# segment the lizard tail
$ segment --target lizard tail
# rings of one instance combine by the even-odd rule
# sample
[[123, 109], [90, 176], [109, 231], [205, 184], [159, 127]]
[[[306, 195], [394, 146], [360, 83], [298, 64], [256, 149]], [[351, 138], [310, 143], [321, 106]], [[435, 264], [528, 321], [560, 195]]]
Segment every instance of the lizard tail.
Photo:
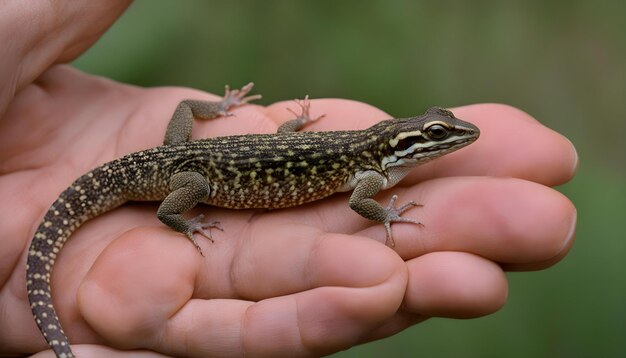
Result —
[[[61, 326], [52, 302], [50, 281], [52, 270], [58, 254], [70, 235], [83, 223], [93, 217], [119, 206], [122, 202], [111, 200], [96, 194], [102, 192], [103, 187], [110, 187], [114, 183], [98, 182], [98, 168], [78, 179], [62, 193], [46, 213], [32, 240], [28, 253], [26, 278], [28, 295], [32, 312], [39, 328], [47, 342], [58, 357], [74, 357], [67, 338]], [[112, 194], [114, 190], [106, 191]]]

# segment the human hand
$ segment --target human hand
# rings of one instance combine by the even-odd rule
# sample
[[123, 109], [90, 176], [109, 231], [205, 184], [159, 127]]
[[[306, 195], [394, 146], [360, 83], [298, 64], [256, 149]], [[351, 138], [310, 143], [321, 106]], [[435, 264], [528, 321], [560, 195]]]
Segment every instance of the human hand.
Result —
[[[131, 204], [94, 219], [74, 233], [57, 259], [52, 281], [53, 295], [60, 318], [77, 354], [103, 349], [81, 343], [129, 349], [144, 349], [170, 355], [211, 356], [254, 354], [320, 355], [334, 352], [366, 341], [391, 335], [430, 316], [470, 318], [494, 312], [506, 301], [507, 289], [503, 269], [534, 270], [550, 266], [565, 255], [572, 242], [575, 209], [565, 197], [544, 185], [556, 185], [571, 178], [577, 156], [568, 141], [517, 110], [503, 105], [476, 105], [453, 110], [456, 115], [481, 127], [481, 139], [469, 147], [420, 167], [396, 187], [376, 197], [384, 203], [392, 193], [426, 205], [404, 215], [419, 218], [425, 226], [394, 224], [396, 252], [381, 244], [385, 237], [383, 226], [366, 220], [350, 210], [344, 194], [300, 207], [274, 211], [236, 211], [203, 206], [194, 209], [222, 222], [225, 232], [213, 232], [216, 242], [200, 241], [207, 258], [202, 258], [183, 236], [160, 224], [155, 215], [157, 204]], [[66, 67], [56, 66], [18, 96], [0, 126], [0, 150], [3, 229], [9, 239], [1, 241], [10, 266], [1, 295], [7, 314], [0, 324], [5, 353], [32, 352], [46, 348], [30, 314], [24, 288], [24, 254], [36, 224], [52, 201], [72, 180], [93, 167], [133, 151], [159, 145], [172, 109], [183, 98], [217, 98], [194, 91], [174, 88], [140, 89], [85, 75]], [[284, 102], [266, 107], [250, 105], [235, 109], [233, 117], [195, 123], [194, 137], [264, 132], [271, 133], [291, 115], [284, 109], [296, 103]], [[327, 117], [306, 127], [313, 131], [364, 128], [389, 116], [374, 108], [358, 102], [328, 99], [311, 101], [313, 114], [325, 113]]]
[[[383, 204], [396, 192], [402, 201], [415, 200], [426, 207], [408, 211], [405, 216], [419, 218], [426, 227], [395, 223], [396, 252], [379, 243], [386, 237], [382, 225], [369, 222], [348, 209], [346, 194], [301, 207], [270, 212], [224, 210], [205, 206], [194, 209], [222, 222], [226, 232], [214, 232], [215, 244], [200, 240], [207, 258], [202, 258], [184, 237], [159, 223], [155, 215], [157, 204], [130, 204], [90, 221], [75, 233], [59, 256], [53, 276], [53, 299], [77, 355], [138, 355], [121, 349], [146, 349], [143, 355], [260, 355], [265, 354], [320, 355], [393, 334], [430, 316], [473, 318], [496, 311], [505, 301], [507, 292], [503, 269], [533, 270], [551, 266], [566, 254], [572, 242], [575, 211], [570, 201], [549, 187], [567, 181], [573, 174], [577, 157], [570, 143], [517, 110], [502, 105], [480, 105], [454, 109], [456, 115], [481, 127], [481, 138], [471, 146], [419, 168], [396, 187], [376, 197]], [[25, 252], [40, 218], [61, 190], [88, 169], [130, 152], [159, 145], [172, 110], [182, 98], [214, 98], [196, 91], [168, 88], [143, 90], [97, 78], [57, 65], [30, 85], [24, 84], [0, 122], [0, 224], [7, 239], [0, 241], [0, 305], [4, 313], [0, 317], [0, 354], [25, 354], [47, 348], [32, 319], [25, 293]], [[268, 107], [246, 106], [234, 110], [235, 117], [195, 123], [195, 138], [243, 133], [272, 132], [291, 115], [284, 108], [296, 104], [280, 103]], [[361, 103], [337, 100], [314, 100], [311, 111], [328, 115], [306, 130], [356, 129], [366, 127], [390, 116]]]

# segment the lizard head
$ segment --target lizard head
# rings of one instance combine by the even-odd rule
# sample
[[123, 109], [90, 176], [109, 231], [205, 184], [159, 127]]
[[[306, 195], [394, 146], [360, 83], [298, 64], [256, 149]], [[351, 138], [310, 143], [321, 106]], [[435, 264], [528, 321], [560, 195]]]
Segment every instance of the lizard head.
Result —
[[380, 132], [385, 133], [380, 143], [381, 161], [381, 168], [385, 170], [390, 167], [398, 166], [402, 167], [418, 165], [459, 149], [472, 143], [479, 137], [480, 131], [475, 125], [456, 118], [451, 111], [437, 107], [431, 107], [422, 116], [385, 121], [385, 130]]

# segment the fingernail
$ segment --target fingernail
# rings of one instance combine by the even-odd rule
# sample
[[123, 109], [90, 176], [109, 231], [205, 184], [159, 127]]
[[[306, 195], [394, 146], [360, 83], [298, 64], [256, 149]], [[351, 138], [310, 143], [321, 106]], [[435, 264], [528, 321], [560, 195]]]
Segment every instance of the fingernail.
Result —
[[564, 243], [563, 247], [567, 247], [573, 239], [574, 239], [577, 225], [577, 211], [575, 207], [573, 208], [572, 221], [570, 227], [565, 240]]
[[567, 137], [563, 136], [568, 142], [572, 148], [573, 154], [574, 152], [574, 161], [570, 176], [571, 177], [573, 177], [577, 170], [579, 165], [579, 157], [576, 149], [573, 143]]

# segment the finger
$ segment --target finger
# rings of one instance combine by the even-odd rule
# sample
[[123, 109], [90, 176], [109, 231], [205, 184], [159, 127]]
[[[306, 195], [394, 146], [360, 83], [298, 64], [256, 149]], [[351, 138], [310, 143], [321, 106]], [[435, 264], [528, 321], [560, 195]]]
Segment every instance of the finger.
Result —
[[[496, 104], [479, 104], [451, 109], [457, 117], [477, 125], [481, 131], [481, 135], [477, 142], [468, 147], [421, 166], [410, 174], [402, 183], [411, 185], [421, 181], [437, 177], [467, 175], [512, 176], [552, 186], [564, 183], [571, 179], [576, 169], [578, 162], [577, 154], [571, 142], [558, 133], [544, 126], [527, 114], [511, 106]], [[364, 129], [380, 121], [391, 117], [378, 109], [359, 102], [335, 99], [312, 100], [311, 111], [312, 117], [326, 113], [326, 117], [307, 126], [305, 130], [316, 131]], [[291, 117], [285, 108], [297, 109], [294, 102], [279, 102], [268, 107], [266, 114], [280, 124]]]
[[[513, 264], [519, 269], [528, 268], [555, 263], [554, 258], [562, 258], [571, 245], [576, 221], [576, 210], [567, 198], [555, 190], [532, 182], [511, 178], [459, 177], [432, 180], [412, 189], [399, 193], [400, 198], [406, 200], [414, 199], [425, 207], [407, 211], [403, 216], [420, 219], [424, 226], [405, 224], [393, 224], [392, 229], [396, 238], [396, 251], [406, 258], [416, 257], [433, 251], [462, 251], [477, 254], [497, 262]], [[358, 233], [363, 236], [380, 237], [384, 232], [377, 224]]]
[[[451, 175], [475, 175], [508, 176], [524, 179], [550, 186], [562, 184], [572, 179], [578, 164], [578, 156], [571, 142], [560, 134], [546, 127], [526, 113], [510, 106], [498, 104], [479, 104], [452, 109], [458, 117], [476, 124], [481, 129], [481, 135], [478, 141], [464, 150], [452, 154], [450, 160], [443, 163], [432, 162], [430, 178]], [[418, 176], [414, 180], [423, 180]]]
[[[396, 243], [395, 249], [405, 260], [436, 251], [465, 251], [484, 256], [500, 263], [513, 270], [533, 270], [551, 266], [566, 255], [573, 242], [576, 224], [576, 209], [567, 198], [553, 189], [528, 181], [512, 178], [472, 177], [454, 177], [430, 180], [414, 187], [392, 189], [378, 195], [375, 199], [384, 206], [392, 194], [399, 194], [398, 206], [412, 200], [424, 206], [406, 211], [402, 216], [419, 220], [423, 226], [406, 223], [393, 223], [392, 230]], [[384, 243], [385, 233], [383, 225], [362, 218], [347, 206], [347, 195], [338, 195], [318, 203], [275, 213], [276, 219], [313, 227], [329, 232], [356, 234]]]
[[13, 95], [21, 90], [48, 68], [52, 64], [70, 61], [92, 45], [125, 9], [131, 1], [118, 1], [102, 6], [86, 1], [76, 1], [70, 6], [64, 6], [56, 7], [52, 12], [48, 4], [32, 4], [28, 8], [24, 8], [15, 3], [4, 2], [0, 18], [4, 31], [0, 31], [0, 43], [12, 45], [5, 46], [3, 53], [3, 64], [0, 68], [0, 94], [0, 114], [4, 112]]
[[403, 307], [411, 313], [429, 317], [470, 318], [478, 317], [493, 313], [503, 306], [508, 294], [508, 287], [506, 277], [501, 268], [493, 262], [479, 256], [462, 252], [434, 252], [411, 260], [407, 262], [409, 269], [409, 281]]
[[[106, 339], [114, 347], [138, 348], [148, 347], [146, 343], [158, 338], [160, 325], [193, 296], [196, 271], [202, 257], [196, 253], [192, 255], [193, 248], [184, 246], [193, 246], [184, 239], [178, 240], [169, 235], [169, 241], [165, 228], [154, 228], [142, 229], [134, 228], [119, 236], [100, 253], [81, 282], [76, 295], [78, 308], [81, 315], [95, 332]], [[71, 342], [81, 343], [80, 336], [75, 337], [71, 331], [66, 331]], [[86, 339], [85, 343], [94, 341]]]
[[228, 300], [192, 300], [175, 315], [168, 323], [168, 336], [164, 337], [164, 348], [169, 348], [168, 353], [177, 355], [184, 351], [199, 356], [240, 356], [247, 355], [264, 357], [283, 356], [322, 356], [342, 350], [361, 342], [363, 337], [396, 311], [400, 303], [399, 291], [394, 289], [395, 294], [393, 300], [389, 301], [389, 284], [365, 288], [325, 287], [290, 295], [267, 299], [256, 303]]
[[[209, 261], [224, 256], [224, 247], [215, 249], [216, 254], [205, 259], [195, 253], [188, 241], [173, 245], [186, 245], [200, 262], [191, 261], [185, 250], [173, 250], [165, 243], [184, 240], [175, 240], [162, 229], [136, 229], [120, 237], [99, 256], [79, 290], [79, 304], [81, 312], [90, 325], [115, 346], [152, 348], [171, 355], [209, 355], [253, 353], [257, 355], [284, 352], [325, 354], [350, 346], [367, 332], [394, 315], [402, 300], [407, 280], [405, 263], [393, 252], [373, 242], [342, 235], [299, 237], [296, 232], [281, 243], [270, 239], [265, 243], [251, 238], [239, 249], [229, 271], [215, 269], [229, 266], [218, 262], [214, 268]], [[238, 297], [244, 298], [271, 297], [277, 291], [285, 295], [253, 303], [247, 300], [191, 298]], [[300, 292], [301, 287], [315, 288]]]
[[364, 341], [369, 341], [384, 338], [395, 334], [430, 317], [443, 317], [461, 319], [480, 317], [497, 311], [505, 304], [508, 294], [508, 284], [505, 274], [499, 266], [491, 261], [475, 255], [461, 252], [435, 252], [407, 261], [407, 266], [409, 270], [409, 279], [406, 293], [401, 310], [397, 312], [394, 316], [366, 337]]
[[233, 259], [230, 273], [233, 289], [237, 296], [251, 300], [257, 300], [273, 296], [282, 295], [324, 286], [364, 287], [386, 280], [402, 261], [395, 253], [369, 240], [356, 239], [348, 235], [326, 234], [316, 228], [305, 225], [285, 223], [281, 225], [270, 220], [254, 221], [246, 231], [248, 235], [241, 238], [242, 242]]

